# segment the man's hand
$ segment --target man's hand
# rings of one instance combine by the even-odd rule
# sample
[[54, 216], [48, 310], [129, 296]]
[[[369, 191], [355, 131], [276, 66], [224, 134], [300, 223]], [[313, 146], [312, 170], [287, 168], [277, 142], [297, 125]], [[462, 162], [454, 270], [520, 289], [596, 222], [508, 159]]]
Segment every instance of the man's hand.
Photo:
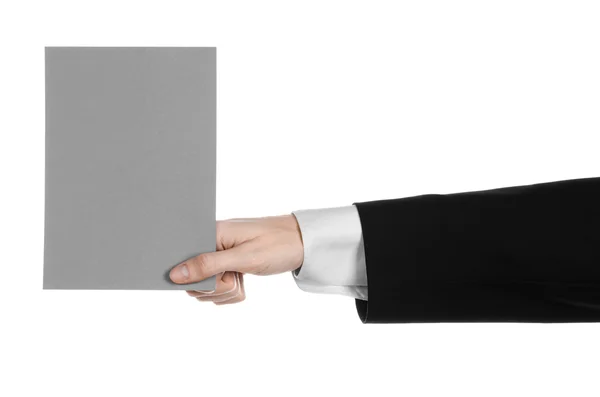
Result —
[[187, 284], [199, 281], [217, 274], [216, 290], [211, 292], [187, 291], [189, 295], [203, 301], [211, 301], [218, 305], [242, 302], [245, 298], [243, 283], [243, 274], [268, 275], [292, 271], [300, 267], [303, 262], [303, 245], [300, 230], [294, 215], [244, 219], [232, 219], [217, 222], [217, 252], [201, 254], [178, 265], [171, 270], [170, 277], [173, 282], [180, 284]]

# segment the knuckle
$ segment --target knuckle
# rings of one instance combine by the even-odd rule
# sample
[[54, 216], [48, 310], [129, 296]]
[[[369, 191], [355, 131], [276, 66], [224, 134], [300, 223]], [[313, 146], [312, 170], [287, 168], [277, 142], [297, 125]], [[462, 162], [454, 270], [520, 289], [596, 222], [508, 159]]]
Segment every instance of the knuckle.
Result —
[[195, 272], [200, 276], [210, 273], [213, 265], [209, 255], [202, 254], [195, 257], [192, 262], [193, 266]]
[[225, 221], [217, 221], [216, 226], [216, 230], [217, 242], [221, 242], [223, 237], [225, 233]]
[[217, 221], [216, 224], [216, 235], [218, 236], [222, 236], [224, 235], [227, 224], [227, 221]]
[[243, 291], [239, 291], [236, 296], [235, 299], [236, 302], [240, 302], [244, 301], [246, 297], [244, 292]]
[[218, 305], [232, 304], [240, 302], [244, 298], [242, 297], [241, 297], [239, 293], [234, 293], [222, 299], [216, 300], [213, 302]]

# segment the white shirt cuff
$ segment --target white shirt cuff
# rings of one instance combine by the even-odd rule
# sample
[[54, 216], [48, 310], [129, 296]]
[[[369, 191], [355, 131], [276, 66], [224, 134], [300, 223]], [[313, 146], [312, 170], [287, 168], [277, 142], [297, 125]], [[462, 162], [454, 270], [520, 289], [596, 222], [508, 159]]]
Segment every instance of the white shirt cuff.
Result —
[[302, 266], [292, 273], [298, 287], [307, 292], [338, 294], [364, 300], [368, 300], [367, 285], [366, 265], [360, 220], [356, 206], [351, 206], [321, 209], [301, 210], [293, 211], [299, 225], [304, 245], [304, 260]]

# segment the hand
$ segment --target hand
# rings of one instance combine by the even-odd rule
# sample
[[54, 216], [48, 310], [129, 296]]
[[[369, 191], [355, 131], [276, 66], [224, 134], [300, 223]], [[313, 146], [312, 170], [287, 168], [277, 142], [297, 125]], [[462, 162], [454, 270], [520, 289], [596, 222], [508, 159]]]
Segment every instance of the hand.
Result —
[[299, 227], [294, 215], [285, 215], [272, 217], [226, 220], [217, 222], [217, 252], [201, 254], [178, 265], [171, 270], [170, 277], [173, 282], [180, 284], [186, 284], [200, 281], [217, 274], [216, 289], [210, 292], [187, 291], [189, 295], [201, 301], [211, 301], [218, 305], [241, 302], [246, 298], [243, 283], [243, 274], [266, 275], [282, 273], [295, 270], [303, 264], [303, 244]]

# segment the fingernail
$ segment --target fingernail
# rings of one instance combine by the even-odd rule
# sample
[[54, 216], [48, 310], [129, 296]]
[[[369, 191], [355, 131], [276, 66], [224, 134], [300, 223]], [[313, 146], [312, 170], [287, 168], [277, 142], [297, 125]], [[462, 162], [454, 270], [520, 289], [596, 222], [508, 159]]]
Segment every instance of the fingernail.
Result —
[[176, 267], [171, 271], [170, 276], [171, 280], [175, 282], [183, 282], [189, 278], [189, 270], [187, 264], [184, 263]]

